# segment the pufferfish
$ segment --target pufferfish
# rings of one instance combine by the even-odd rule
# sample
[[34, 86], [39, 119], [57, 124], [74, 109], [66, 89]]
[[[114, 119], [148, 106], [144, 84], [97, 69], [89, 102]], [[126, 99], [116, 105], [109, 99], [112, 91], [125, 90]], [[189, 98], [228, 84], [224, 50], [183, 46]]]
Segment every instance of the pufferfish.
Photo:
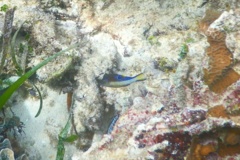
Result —
[[146, 78], [144, 74], [142, 73], [140, 74], [139, 74], [133, 77], [129, 77], [117, 74], [105, 74], [102, 79], [98, 81], [100, 85], [108, 87], [112, 87], [115, 88], [127, 86], [134, 82], [146, 80]]

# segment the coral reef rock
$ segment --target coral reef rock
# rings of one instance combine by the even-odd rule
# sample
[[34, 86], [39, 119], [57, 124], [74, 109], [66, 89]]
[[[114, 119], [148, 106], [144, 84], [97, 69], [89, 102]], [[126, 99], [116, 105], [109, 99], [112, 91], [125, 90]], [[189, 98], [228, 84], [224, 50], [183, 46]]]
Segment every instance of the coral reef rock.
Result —
[[[43, 107], [40, 115], [35, 118], [39, 105], [39, 97], [37, 92], [27, 90], [24, 85], [9, 102], [14, 113], [26, 126], [21, 128], [27, 135], [17, 135], [16, 139], [26, 151], [27, 156], [31, 159], [55, 159], [58, 140], [58, 136], [64, 126], [68, 116], [72, 114], [72, 129], [70, 134], [77, 134], [79, 137], [77, 141], [65, 144], [65, 159], [80, 160], [133, 160], [146, 159], [150, 160], [217, 159], [240, 159], [240, 129], [240, 68], [239, 64], [240, 58], [240, 2], [236, 0], [198, 0], [194, 1], [184, 0], [131, 0], [9, 0], [1, 0], [0, 5], [17, 6], [12, 29], [17, 30], [24, 21], [20, 34], [30, 36], [29, 44], [34, 51], [26, 57], [26, 68], [30, 69], [49, 56], [66, 48], [72, 44], [79, 43], [79, 47], [65, 53], [39, 70], [31, 79], [39, 88], [43, 98]], [[104, 75], [112, 73], [131, 76], [142, 73], [148, 78], [144, 81], [136, 82], [126, 87], [114, 88], [101, 86], [98, 82]], [[2, 27], [5, 13], [1, 11], [0, 16], [0, 27]], [[8, 108], [6, 113], [13, 115]], [[20, 44], [22, 37], [17, 37]], [[20, 92], [25, 89], [25, 93]]]

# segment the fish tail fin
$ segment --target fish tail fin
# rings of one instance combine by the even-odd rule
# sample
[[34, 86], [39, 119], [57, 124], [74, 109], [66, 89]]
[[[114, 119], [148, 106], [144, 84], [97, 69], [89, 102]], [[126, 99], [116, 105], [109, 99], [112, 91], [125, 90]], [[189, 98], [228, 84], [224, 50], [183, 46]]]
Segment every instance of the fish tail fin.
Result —
[[142, 73], [139, 74], [134, 77], [136, 80], [137, 81], [141, 81], [146, 80], [146, 76]]

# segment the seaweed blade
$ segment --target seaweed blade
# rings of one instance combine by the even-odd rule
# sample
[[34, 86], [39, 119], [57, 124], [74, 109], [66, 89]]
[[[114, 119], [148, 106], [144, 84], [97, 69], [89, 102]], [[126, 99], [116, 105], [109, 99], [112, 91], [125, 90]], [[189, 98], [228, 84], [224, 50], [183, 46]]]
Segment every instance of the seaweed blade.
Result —
[[77, 43], [73, 45], [72, 45], [66, 49], [56, 53], [43, 61], [34, 67], [29, 71], [23, 75], [7, 89], [0, 97], [0, 111], [4, 106], [5, 104], [11, 96], [23, 83], [39, 69], [45, 65], [49, 62], [53, 60], [57, 57], [66, 52], [72, 49], [77, 47], [79, 44]]

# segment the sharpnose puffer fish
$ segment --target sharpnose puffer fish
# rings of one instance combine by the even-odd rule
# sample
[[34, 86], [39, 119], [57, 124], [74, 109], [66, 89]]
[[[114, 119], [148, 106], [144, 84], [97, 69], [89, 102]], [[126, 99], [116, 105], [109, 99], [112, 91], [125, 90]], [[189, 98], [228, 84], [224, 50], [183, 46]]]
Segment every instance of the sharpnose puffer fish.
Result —
[[102, 80], [99, 80], [99, 84], [107, 87], [113, 87], [115, 88], [127, 86], [134, 82], [146, 80], [146, 78], [144, 74], [142, 73], [140, 74], [139, 74], [133, 77], [129, 77], [117, 74], [105, 74]]

